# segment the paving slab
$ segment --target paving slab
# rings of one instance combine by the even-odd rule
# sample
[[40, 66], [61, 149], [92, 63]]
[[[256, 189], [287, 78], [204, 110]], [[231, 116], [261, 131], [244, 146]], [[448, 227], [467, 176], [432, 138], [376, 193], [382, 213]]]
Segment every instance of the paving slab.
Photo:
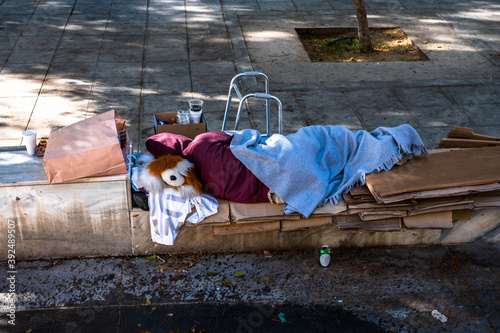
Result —
[[[67, 0], [47, 3], [34, 0], [0, 0], [0, 146], [21, 145], [20, 133], [27, 128], [38, 130], [40, 136], [47, 135], [53, 125], [66, 125], [110, 109], [116, 109], [127, 123], [136, 151], [145, 151], [144, 140], [153, 134], [153, 114], [186, 108], [187, 100], [194, 97], [205, 99], [204, 109], [209, 131], [220, 131], [230, 79], [238, 72], [257, 70], [270, 76], [272, 92], [283, 102], [285, 135], [307, 125], [342, 125], [354, 130], [409, 123], [415, 127], [429, 149], [435, 148], [454, 124], [471, 127], [478, 133], [500, 137], [500, 38], [497, 32], [500, 7], [496, 1], [366, 1], [371, 26], [399, 25], [431, 61], [406, 63], [311, 63], [294, 29], [300, 27], [355, 27], [352, 1], [284, 0], [275, 1], [211, 0], [137, 0], [115, 1]], [[220, 254], [165, 257], [165, 264], [142, 257], [19, 262], [16, 276], [16, 327], [17, 331], [49, 332], [62, 331], [83, 332], [186, 331], [190, 329], [221, 331], [266, 331], [440, 332], [499, 332], [498, 245], [472, 245], [460, 247], [345, 249], [335, 253], [332, 264], [326, 270], [317, 266], [317, 253], [301, 252]], [[241, 128], [264, 128], [259, 106], [246, 109]], [[0, 267], [0, 300], [3, 309], [7, 303], [7, 269]], [[5, 310], [0, 317], [0, 331], [11, 330]], [[299, 247], [303, 240], [299, 234], [290, 234], [290, 244]], [[455, 234], [444, 232], [442, 238], [457, 241]], [[255, 89], [254, 81], [244, 86]], [[206, 272], [219, 272], [213, 277]]]
[[[402, 0], [388, 2], [366, 1], [371, 26], [399, 25], [432, 61], [409, 63], [311, 63], [301, 45], [294, 30], [298, 27], [322, 27], [355, 26], [352, 2], [317, 0], [286, 1], [151, 1], [147, 3], [132, 1], [118, 3], [70, 0], [56, 3], [28, 2], [18, 7], [11, 1], [3, 1], [0, 7], [1, 76], [23, 74], [14, 84], [1, 91], [3, 97], [66, 95], [87, 100], [88, 108], [103, 104], [94, 100], [117, 96], [139, 96], [141, 106], [149, 95], [211, 95], [205, 107], [224, 112], [218, 104], [224, 99], [231, 76], [242, 71], [259, 70], [270, 76], [273, 93], [285, 101], [284, 110], [301, 110], [302, 120], [296, 111], [284, 120], [285, 133], [291, 133], [304, 124], [345, 125], [354, 128], [372, 129], [376, 127], [397, 125], [403, 122], [415, 125], [426, 143], [434, 145], [452, 124], [476, 126], [476, 131], [484, 130], [497, 135], [496, 120], [488, 122], [488, 115], [495, 110], [496, 102], [481, 100], [471, 109], [452, 103], [435, 104], [443, 97], [443, 89], [426, 90], [433, 105], [421, 105], [429, 111], [419, 110], [419, 103], [399, 101], [389, 106], [389, 100], [375, 103], [372, 111], [359, 109], [356, 103], [349, 100], [349, 107], [341, 110], [344, 98], [356, 93], [342, 89], [374, 88], [360, 91], [358, 96], [388, 95], [378, 89], [382, 87], [402, 87], [394, 93], [401, 98], [419, 90], [404, 91], [406, 86], [420, 87], [437, 85], [452, 90], [456, 84], [472, 91], [486, 87], [498, 87], [498, 54], [499, 40], [494, 28], [499, 9], [494, 2], [478, 2], [460, 1], [435, 3], [423, 0], [416, 3]], [[336, 101], [337, 112], [325, 112], [332, 107], [320, 103], [299, 106], [300, 100], [309, 94], [312, 89], [314, 95], [327, 95], [347, 96]], [[142, 115], [137, 119], [145, 119], [139, 124], [130, 124], [130, 129], [137, 133], [151, 127], [151, 121]], [[260, 129], [260, 119], [249, 110], [252, 121], [245, 125]], [[31, 117], [49, 118], [62, 116], [60, 112], [38, 115], [36, 110]], [[33, 79], [32, 74], [42, 69], [42, 77]], [[5, 138], [2, 145], [11, 144], [15, 138]], [[482, 83], [463, 84], [471, 80], [486, 80]], [[69, 111], [75, 101], [67, 100]], [[24, 127], [36, 123], [28, 119]], [[139, 107], [136, 112], [144, 112], [145, 108]], [[221, 125], [209, 124], [210, 129]], [[135, 151], [141, 150], [139, 141]], [[89, 84], [92, 93], [87, 95]]]
[[[317, 28], [356, 27], [356, 18], [352, 15], [289, 15], [258, 16], [250, 15], [240, 16], [239, 20], [248, 49], [252, 64], [278, 83], [286, 82], [290, 84], [299, 83], [319, 83], [358, 81], [368, 78], [379, 81], [399, 81], [428, 79], [433, 80], [484, 78], [500, 78], [500, 70], [480, 52], [472, 46], [442, 19], [438, 15], [413, 13], [411, 17], [391, 14], [367, 17], [372, 27], [399, 26], [413, 42], [429, 57], [431, 61], [399, 62], [349, 62], [337, 63], [311, 62], [296, 33], [295, 28]], [[474, 71], [470, 72], [470, 66], [474, 67]]]

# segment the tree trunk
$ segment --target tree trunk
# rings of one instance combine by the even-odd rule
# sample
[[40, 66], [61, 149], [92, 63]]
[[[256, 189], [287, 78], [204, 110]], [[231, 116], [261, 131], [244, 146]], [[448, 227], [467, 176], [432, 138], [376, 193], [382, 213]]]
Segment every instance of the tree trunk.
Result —
[[369, 32], [369, 27], [365, 7], [364, 0], [353, 0], [354, 5], [355, 9], [358, 27], [358, 34], [360, 50], [363, 53], [368, 53], [373, 51], [373, 49]]

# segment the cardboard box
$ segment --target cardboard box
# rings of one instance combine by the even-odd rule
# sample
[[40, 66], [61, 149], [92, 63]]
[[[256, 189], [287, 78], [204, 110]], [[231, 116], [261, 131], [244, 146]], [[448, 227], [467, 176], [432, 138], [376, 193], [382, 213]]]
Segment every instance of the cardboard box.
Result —
[[172, 124], [162, 125], [158, 124], [162, 121], [170, 122], [172, 118], [176, 118], [177, 112], [169, 112], [167, 113], [154, 113], [154, 124], [155, 134], [162, 133], [172, 133], [182, 135], [187, 137], [193, 139], [199, 134], [207, 132], [207, 126], [206, 121], [203, 114], [200, 123], [192, 124]]

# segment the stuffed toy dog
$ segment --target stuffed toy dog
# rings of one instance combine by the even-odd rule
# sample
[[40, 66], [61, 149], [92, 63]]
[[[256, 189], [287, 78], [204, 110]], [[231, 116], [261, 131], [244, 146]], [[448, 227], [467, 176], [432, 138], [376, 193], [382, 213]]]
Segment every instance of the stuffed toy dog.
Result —
[[139, 173], [139, 183], [148, 191], [154, 193], [158, 193], [167, 187], [172, 188], [178, 192], [180, 196], [186, 199], [191, 199], [203, 193], [202, 185], [196, 173], [194, 164], [187, 160], [179, 156], [168, 154], [155, 159], [153, 155], [149, 154], [143, 154], [147, 156], [142, 157], [143, 165]]

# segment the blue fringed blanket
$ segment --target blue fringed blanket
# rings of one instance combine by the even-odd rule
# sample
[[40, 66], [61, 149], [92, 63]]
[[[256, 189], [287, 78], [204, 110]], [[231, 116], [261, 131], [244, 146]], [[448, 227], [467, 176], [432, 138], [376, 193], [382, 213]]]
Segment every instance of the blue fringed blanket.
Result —
[[380, 127], [371, 132], [363, 131], [353, 132], [341, 126], [313, 126], [302, 128], [295, 133], [287, 136], [275, 134], [262, 144], [259, 131], [247, 129], [235, 133], [230, 147], [233, 154], [261, 181], [286, 202], [285, 213], [298, 212], [307, 218], [318, 207], [332, 201], [337, 203], [342, 199], [341, 195], [349, 191], [352, 187], [365, 184], [365, 174], [391, 169], [405, 154], [415, 153], [423, 155], [428, 154], [425, 147], [416, 131], [410, 125], [403, 125], [393, 128]]

